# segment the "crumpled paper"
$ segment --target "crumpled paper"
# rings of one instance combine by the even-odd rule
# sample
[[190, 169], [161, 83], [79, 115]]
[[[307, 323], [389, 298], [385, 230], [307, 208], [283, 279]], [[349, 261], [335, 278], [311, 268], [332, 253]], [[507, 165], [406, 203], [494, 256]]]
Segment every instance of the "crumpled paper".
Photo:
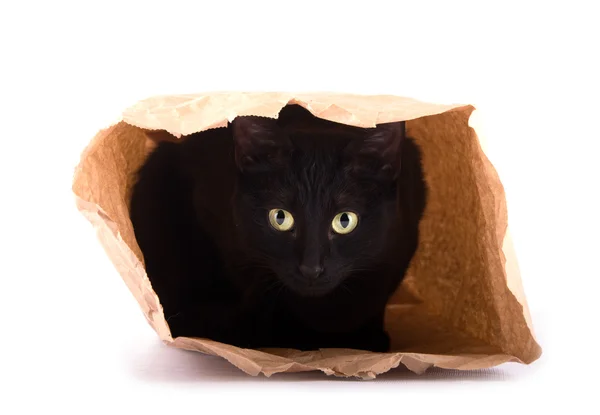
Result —
[[[402, 364], [415, 373], [422, 373], [431, 366], [462, 370], [487, 368], [507, 362], [532, 363], [542, 354], [535, 337], [508, 228], [508, 217], [503, 187], [496, 172], [482, 148], [477, 133], [468, 125], [473, 106], [423, 103], [413, 99], [386, 95], [372, 96], [326, 93], [266, 93], [220, 92], [216, 93], [165, 96], [146, 99], [125, 110], [119, 122], [98, 132], [83, 153], [76, 169], [72, 186], [79, 211], [91, 222], [103, 247], [135, 298], [148, 322], [167, 345], [223, 357], [249, 375], [318, 370], [330, 375], [371, 379]], [[386, 313], [386, 328], [392, 340], [393, 353], [376, 353], [343, 349], [324, 349], [312, 352], [289, 350], [247, 350], [205, 339], [191, 338], [172, 338], [158, 298], [145, 272], [142, 256], [127, 213], [134, 172], [139, 168], [157, 137], [174, 139], [198, 131], [225, 126], [238, 115], [259, 115], [275, 118], [286, 104], [299, 104], [320, 118], [362, 127], [374, 127], [379, 123], [407, 120], [407, 132], [422, 149], [424, 174], [429, 188], [429, 198], [420, 229], [420, 244], [403, 283], [389, 302]]]

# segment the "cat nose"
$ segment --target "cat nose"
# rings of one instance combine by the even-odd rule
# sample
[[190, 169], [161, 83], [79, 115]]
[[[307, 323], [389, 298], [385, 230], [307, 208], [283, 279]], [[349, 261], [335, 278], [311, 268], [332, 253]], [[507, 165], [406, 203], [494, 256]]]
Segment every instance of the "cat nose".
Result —
[[300, 265], [299, 269], [301, 270], [302, 275], [308, 279], [315, 279], [319, 277], [323, 272], [323, 267], [319, 266], [314, 266]]

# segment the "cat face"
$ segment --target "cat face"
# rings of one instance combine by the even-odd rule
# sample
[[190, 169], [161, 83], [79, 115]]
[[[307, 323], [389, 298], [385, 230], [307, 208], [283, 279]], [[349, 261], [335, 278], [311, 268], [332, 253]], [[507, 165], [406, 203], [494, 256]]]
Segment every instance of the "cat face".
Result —
[[364, 129], [326, 122], [303, 113], [300, 124], [287, 120], [281, 114], [279, 120], [257, 117], [237, 117], [232, 126], [238, 175], [234, 203], [234, 214], [238, 233], [245, 244], [246, 253], [253, 263], [272, 272], [281, 284], [300, 296], [324, 296], [343, 287], [347, 278], [372, 278], [385, 263], [386, 248], [397, 229], [396, 180], [399, 171], [400, 147], [404, 133], [404, 123], [383, 125], [373, 129]]

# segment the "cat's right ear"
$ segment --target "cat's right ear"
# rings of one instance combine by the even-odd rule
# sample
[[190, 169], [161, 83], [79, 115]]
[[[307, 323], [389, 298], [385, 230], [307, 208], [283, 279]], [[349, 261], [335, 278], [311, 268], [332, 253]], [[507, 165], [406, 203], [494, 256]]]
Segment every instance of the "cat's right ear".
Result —
[[291, 152], [292, 147], [290, 142], [284, 132], [278, 125], [276, 119], [266, 117], [252, 116], [241, 116], [234, 119], [232, 123], [232, 128], [234, 141], [236, 165], [241, 172], [248, 173], [266, 172], [276, 170], [284, 167]]

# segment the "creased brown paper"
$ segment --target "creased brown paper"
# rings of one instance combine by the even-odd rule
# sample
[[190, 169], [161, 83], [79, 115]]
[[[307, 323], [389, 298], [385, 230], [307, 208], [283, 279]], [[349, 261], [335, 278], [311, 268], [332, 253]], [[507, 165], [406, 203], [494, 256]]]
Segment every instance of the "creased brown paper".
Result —
[[[104, 248], [139, 304], [147, 320], [165, 343], [171, 346], [221, 356], [250, 375], [320, 370], [329, 375], [372, 378], [402, 364], [414, 372], [421, 373], [431, 366], [464, 370], [486, 368], [506, 362], [532, 363], [542, 352], [536, 342], [508, 230], [507, 211], [503, 188], [495, 170], [485, 155], [475, 131], [468, 125], [473, 106], [430, 104], [396, 96], [368, 96], [322, 93], [301, 94], [285, 93], [232, 93], [154, 97], [143, 101], [124, 111], [122, 121], [99, 132], [83, 153], [75, 174], [73, 188], [79, 209], [93, 225]], [[430, 191], [425, 214], [421, 224], [420, 244], [404, 282], [389, 303], [386, 315], [386, 327], [392, 339], [393, 353], [376, 353], [348, 350], [326, 349], [314, 352], [287, 350], [247, 350], [204, 339], [171, 337], [160, 303], [145, 273], [142, 257], [127, 212], [134, 173], [143, 162], [153, 138], [170, 134], [172, 139], [198, 131], [224, 126], [238, 115], [258, 115], [276, 118], [287, 103], [299, 104], [321, 118], [362, 127], [373, 127], [379, 123], [407, 120], [407, 133], [422, 147], [425, 178]]]

